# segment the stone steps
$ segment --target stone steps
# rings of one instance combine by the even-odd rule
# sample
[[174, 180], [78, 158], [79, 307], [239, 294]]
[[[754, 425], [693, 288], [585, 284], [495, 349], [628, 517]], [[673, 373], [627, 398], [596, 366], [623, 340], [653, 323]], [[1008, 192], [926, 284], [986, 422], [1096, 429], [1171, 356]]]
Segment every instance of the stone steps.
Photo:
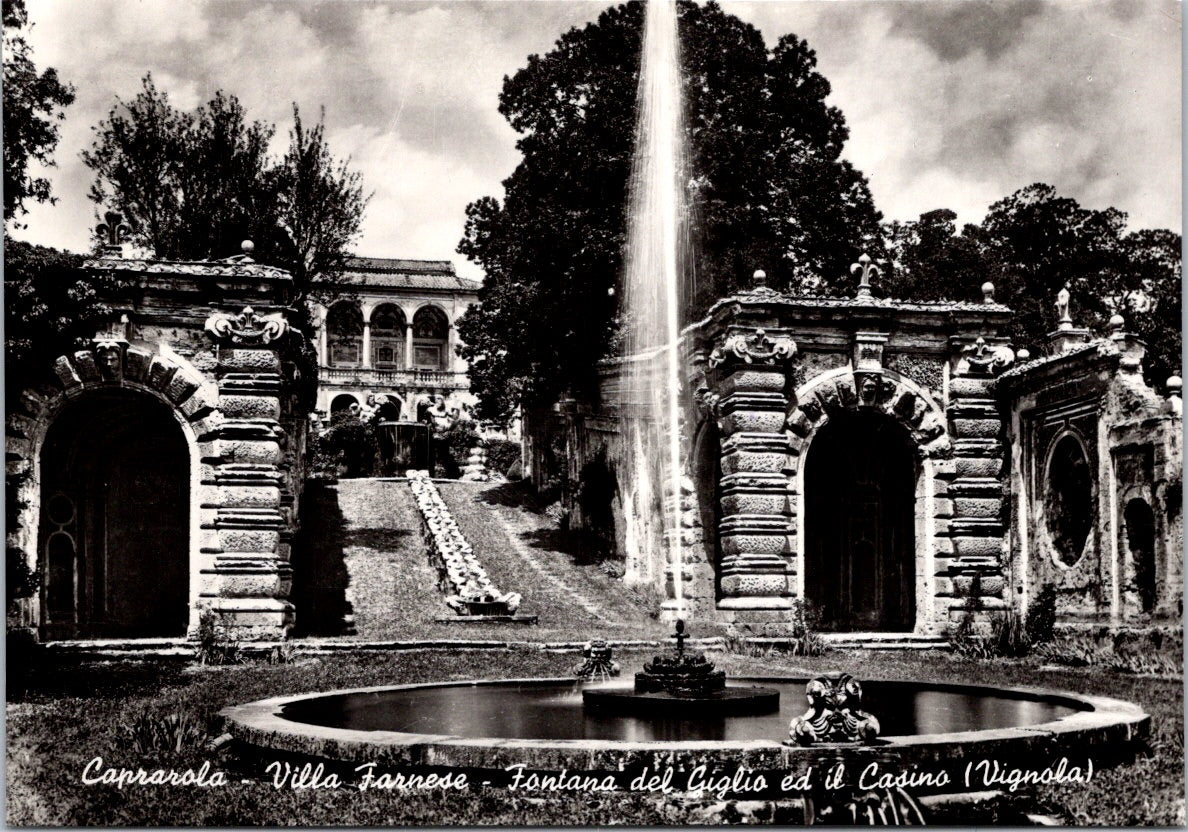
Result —
[[[908, 633], [892, 633], [877, 632], [873, 633], [818, 633], [820, 639], [832, 649], [899, 650], [950, 650], [949, 641], [939, 636], [931, 636]], [[792, 640], [786, 637], [752, 637], [744, 640], [748, 645], [777, 647], [789, 645]]]

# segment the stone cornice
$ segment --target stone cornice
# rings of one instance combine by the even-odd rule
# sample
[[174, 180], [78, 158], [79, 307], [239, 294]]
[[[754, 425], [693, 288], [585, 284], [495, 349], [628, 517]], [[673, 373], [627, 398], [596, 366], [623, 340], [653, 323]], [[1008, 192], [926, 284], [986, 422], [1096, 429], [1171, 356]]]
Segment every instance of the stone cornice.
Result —
[[291, 275], [286, 270], [245, 259], [233, 259], [217, 261], [172, 261], [149, 259], [127, 259], [116, 256], [102, 257], [87, 259], [83, 265], [83, 269], [128, 272], [147, 274], [180, 275], [221, 278], [226, 277], [266, 278], [292, 280]]
[[1002, 373], [995, 381], [995, 388], [998, 393], [1019, 392], [1034, 387], [1047, 386], [1055, 374], [1065, 378], [1071, 369], [1079, 367], [1085, 370], [1114, 370], [1118, 365], [1123, 354], [1112, 341], [1104, 338], [1097, 338], [1084, 345], [1059, 353], [1039, 357], [1017, 365]]

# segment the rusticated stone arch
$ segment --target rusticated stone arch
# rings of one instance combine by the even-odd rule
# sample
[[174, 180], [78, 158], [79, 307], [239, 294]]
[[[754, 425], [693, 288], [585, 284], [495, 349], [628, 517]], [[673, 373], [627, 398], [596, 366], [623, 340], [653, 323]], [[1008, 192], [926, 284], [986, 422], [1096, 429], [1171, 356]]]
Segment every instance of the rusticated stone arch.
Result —
[[945, 412], [929, 393], [911, 380], [887, 368], [878, 373], [855, 373], [848, 367], [821, 373], [798, 388], [786, 421], [790, 451], [788, 471], [794, 533], [795, 573], [794, 590], [797, 597], [806, 598], [805, 475], [805, 461], [814, 436], [839, 412], [878, 412], [900, 424], [906, 431], [917, 459], [914, 530], [915, 546], [914, 582], [916, 595], [914, 632], [923, 635], [943, 632], [945, 615], [936, 602], [939, 518], [951, 516], [951, 506], [946, 498], [946, 484], [938, 475], [938, 461], [949, 457], [953, 450]]
[[793, 450], [803, 453], [815, 432], [828, 423], [830, 414], [839, 410], [871, 410], [884, 413], [898, 422], [908, 431], [920, 458], [943, 458], [949, 456], [952, 450], [944, 411], [922, 387], [896, 372], [884, 369], [881, 373], [855, 374], [850, 368], [841, 368], [816, 376], [797, 389], [794, 402], [787, 419]]
[[166, 349], [155, 351], [114, 338], [95, 340], [92, 347], [57, 357], [43, 382], [22, 392], [7, 420], [6, 446], [8, 473], [23, 474], [18, 497], [23, 504], [19, 529], [9, 530], [9, 544], [19, 546], [34, 568], [38, 563], [41, 496], [40, 457], [48, 430], [68, 406], [84, 401], [93, 393], [114, 390], [127, 390], [145, 394], [165, 403], [179, 424], [189, 450], [190, 501], [188, 554], [190, 575], [191, 632], [196, 626], [201, 548], [202, 506], [217, 501], [217, 487], [203, 483], [202, 466], [219, 454], [217, 435], [220, 422], [217, 388], [186, 359]]

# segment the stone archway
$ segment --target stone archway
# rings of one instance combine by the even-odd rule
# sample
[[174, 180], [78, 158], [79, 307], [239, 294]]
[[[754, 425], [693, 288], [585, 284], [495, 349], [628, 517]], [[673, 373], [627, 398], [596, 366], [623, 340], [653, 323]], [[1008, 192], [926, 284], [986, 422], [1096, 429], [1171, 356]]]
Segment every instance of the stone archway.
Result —
[[[41, 608], [25, 617], [47, 637], [182, 635], [197, 629], [200, 559], [200, 505], [217, 503], [217, 488], [202, 483], [199, 460], [216, 458], [216, 438], [221, 419], [216, 407], [218, 393], [185, 358], [130, 345], [119, 338], [98, 339], [92, 348], [59, 357], [53, 364], [53, 380], [21, 393], [20, 407], [9, 414], [6, 447], [11, 469], [25, 474], [18, 494], [23, 504], [19, 529], [11, 531], [8, 541], [23, 551], [30, 565], [42, 568]], [[137, 534], [137, 520], [155, 513], [168, 521], [159, 526], [155, 518], [148, 541], [160, 546], [164, 563], [152, 565], [144, 534]], [[133, 593], [155, 593], [162, 582], [167, 586], [155, 599], [133, 601]]]
[[42, 633], [47, 638], [110, 637], [181, 637], [187, 632], [189, 601], [190, 462], [187, 439], [165, 403], [145, 393], [115, 386], [88, 393], [67, 405], [48, 428], [39, 458], [41, 493], [39, 565], [42, 576]]
[[805, 461], [804, 574], [805, 597], [817, 614], [821, 630], [870, 632], [879, 631], [904, 632], [914, 629], [916, 613], [914, 499], [918, 470], [909, 438], [899, 424], [878, 412], [845, 411], [835, 414], [814, 440]]
[[[798, 389], [787, 423], [791, 436], [792, 515], [795, 531], [794, 552], [797, 596], [834, 608], [822, 623], [830, 629], [857, 631], [929, 632], [943, 628], [936, 607], [936, 521], [939, 503], [935, 461], [953, 452], [944, 411], [923, 388], [895, 372], [860, 373], [844, 368], [816, 376]], [[825, 548], [848, 562], [831, 564]], [[887, 433], [885, 444], [869, 434], [876, 429]]]

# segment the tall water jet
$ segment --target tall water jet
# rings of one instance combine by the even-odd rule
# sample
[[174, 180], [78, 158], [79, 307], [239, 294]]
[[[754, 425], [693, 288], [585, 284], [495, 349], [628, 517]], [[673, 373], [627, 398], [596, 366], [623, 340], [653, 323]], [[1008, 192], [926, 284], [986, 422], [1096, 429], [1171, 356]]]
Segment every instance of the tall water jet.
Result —
[[624, 364], [621, 409], [628, 480], [624, 502], [627, 509], [628, 537], [639, 549], [627, 555], [636, 563], [637, 577], [650, 577], [650, 564], [667, 562], [671, 571], [674, 615], [681, 618], [684, 609], [683, 564], [681, 537], [680, 334], [683, 300], [690, 296], [689, 277], [688, 215], [683, 183], [689, 180], [684, 138], [677, 8], [675, 0], [647, 0], [637, 98], [637, 120], [630, 192], [623, 303], [626, 353]]

